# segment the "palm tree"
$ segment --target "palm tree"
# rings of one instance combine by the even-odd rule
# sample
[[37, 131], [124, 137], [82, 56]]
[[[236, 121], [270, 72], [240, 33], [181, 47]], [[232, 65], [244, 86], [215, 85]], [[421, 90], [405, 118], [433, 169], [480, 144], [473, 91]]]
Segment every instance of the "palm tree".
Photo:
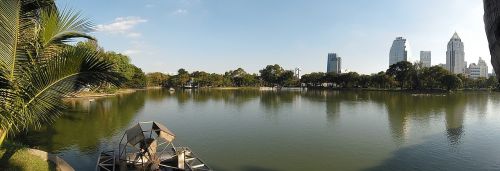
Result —
[[77, 38], [82, 38], [90, 40], [96, 40], [88, 34], [93, 28], [92, 24], [78, 13], [71, 10], [58, 11], [53, 0], [0, 0], [0, 7], [0, 142], [2, 133], [8, 132], [15, 133], [31, 127], [38, 127], [44, 123], [50, 122], [57, 118], [64, 107], [61, 98], [76, 92], [80, 87], [107, 82], [119, 84], [120, 76], [113, 69], [113, 63], [103, 59], [99, 51], [79, 46], [74, 46], [66, 43], [73, 41]]

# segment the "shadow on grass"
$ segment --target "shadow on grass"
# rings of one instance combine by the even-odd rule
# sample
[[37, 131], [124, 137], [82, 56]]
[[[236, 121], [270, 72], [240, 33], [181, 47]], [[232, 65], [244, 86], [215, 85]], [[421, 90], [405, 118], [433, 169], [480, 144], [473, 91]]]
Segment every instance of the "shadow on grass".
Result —
[[57, 170], [55, 164], [49, 161], [40, 160], [43, 162], [47, 162], [47, 168], [43, 168], [44, 164], [34, 162], [29, 156], [36, 157], [36, 156], [30, 154], [26, 151], [27, 147], [24, 145], [8, 141], [6, 141], [0, 148], [0, 170], [4, 170], [8, 171], [13, 170], [13, 171], [24, 170], [31, 170], [33, 169], [38, 170], [42, 170], [53, 171]]
[[0, 148], [0, 152], [1, 156], [0, 161], [0, 170], [22, 170], [22, 167], [20, 166], [14, 166], [9, 163], [9, 161], [17, 151], [18, 151], [24, 147], [18, 144], [16, 144], [6, 141]]

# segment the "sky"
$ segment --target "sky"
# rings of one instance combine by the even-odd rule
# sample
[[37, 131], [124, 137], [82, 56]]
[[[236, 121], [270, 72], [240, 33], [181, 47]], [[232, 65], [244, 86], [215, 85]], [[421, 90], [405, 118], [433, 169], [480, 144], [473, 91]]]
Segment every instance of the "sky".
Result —
[[394, 39], [400, 36], [405, 37], [410, 43], [412, 55], [418, 58], [421, 50], [432, 51], [432, 65], [446, 62], [446, 46], [454, 32], [458, 33], [465, 45], [465, 60], [469, 63], [477, 63], [479, 56], [486, 60], [491, 72], [490, 58], [483, 20], [483, 0], [295, 0], [73, 0], [56, 0], [60, 8], [69, 8], [79, 11], [94, 23], [96, 30], [92, 34], [97, 37], [99, 43], [104, 49], [129, 55], [133, 63], [147, 72], [157, 72], [175, 73], [180, 67], [190, 71], [201, 70], [211, 72], [221, 73], [241, 67], [248, 72], [255, 73], [269, 64], [278, 64], [287, 69], [302, 68], [302, 73], [319, 72], [326, 72], [327, 54], [333, 52], [342, 57], [342, 68], [360, 73], [367, 74], [385, 71], [388, 67], [390, 48]]

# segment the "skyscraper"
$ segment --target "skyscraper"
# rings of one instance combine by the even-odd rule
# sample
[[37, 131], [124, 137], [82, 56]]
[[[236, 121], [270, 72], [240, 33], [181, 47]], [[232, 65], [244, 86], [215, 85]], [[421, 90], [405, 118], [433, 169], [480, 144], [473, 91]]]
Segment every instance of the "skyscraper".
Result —
[[420, 62], [421, 62], [423, 67], [431, 67], [431, 51], [420, 51]]
[[464, 45], [457, 33], [455, 32], [451, 39], [450, 40], [447, 47], [446, 60], [446, 68], [451, 72], [455, 74], [457, 74], [464, 73], [466, 65], [464, 59], [465, 54], [464, 49]]
[[334, 53], [330, 53], [328, 54], [327, 67], [327, 73], [332, 73], [330, 72], [337, 73], [341, 73], [341, 58], [336, 55], [338, 54]]
[[389, 59], [389, 66], [402, 61], [414, 62], [416, 61], [413, 61], [411, 54], [410, 46], [408, 41], [402, 37], [397, 37], [393, 42], [393, 43], [390, 50]]

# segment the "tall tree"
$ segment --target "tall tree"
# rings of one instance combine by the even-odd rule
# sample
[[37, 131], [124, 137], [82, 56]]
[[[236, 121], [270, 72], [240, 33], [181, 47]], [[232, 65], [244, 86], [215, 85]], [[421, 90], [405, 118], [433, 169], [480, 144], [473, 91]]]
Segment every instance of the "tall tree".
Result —
[[446, 75], [450, 74], [450, 72], [442, 67], [438, 66], [434, 66], [427, 68], [423, 68], [420, 75], [419, 74], [419, 78], [422, 82], [423, 87], [427, 89], [431, 89], [440, 88], [441, 84], [440, 82], [442, 77], [446, 76]]
[[285, 71], [282, 67], [277, 64], [273, 65], [269, 65], [267, 66], [263, 69], [259, 71], [260, 73], [261, 78], [268, 84], [266, 85], [273, 86], [279, 84], [279, 78], [284, 71]]
[[154, 73], [150, 73], [146, 74], [147, 79], [148, 83], [147, 87], [148, 86], [165, 86], [169, 76], [163, 73], [159, 72], [152, 72]]
[[113, 70], [113, 63], [102, 58], [102, 53], [84, 48], [67, 44], [75, 38], [81, 38], [94, 39], [86, 33], [92, 30], [92, 24], [78, 13], [69, 10], [65, 11], [58, 11], [53, 2], [49, 0], [1, 0], [0, 5], [0, 92], [0, 129], [4, 131], [16, 132], [33, 126], [37, 127], [46, 122], [53, 121], [61, 112], [64, 107], [62, 97], [72, 94], [80, 87], [107, 81], [118, 84], [120, 77]]
[[412, 79], [413, 73], [415, 73], [415, 70], [413, 66], [410, 62], [404, 61], [391, 65], [390, 67], [387, 71], [386, 73], [391, 76], [395, 78], [398, 82], [402, 90], [403, 89], [405, 88], [405, 85], [410, 85], [410, 83]]
[[446, 75], [441, 78], [441, 82], [448, 91], [453, 90], [455, 90], [461, 87], [462, 85], [462, 81], [457, 75], [453, 74], [450, 74]]

